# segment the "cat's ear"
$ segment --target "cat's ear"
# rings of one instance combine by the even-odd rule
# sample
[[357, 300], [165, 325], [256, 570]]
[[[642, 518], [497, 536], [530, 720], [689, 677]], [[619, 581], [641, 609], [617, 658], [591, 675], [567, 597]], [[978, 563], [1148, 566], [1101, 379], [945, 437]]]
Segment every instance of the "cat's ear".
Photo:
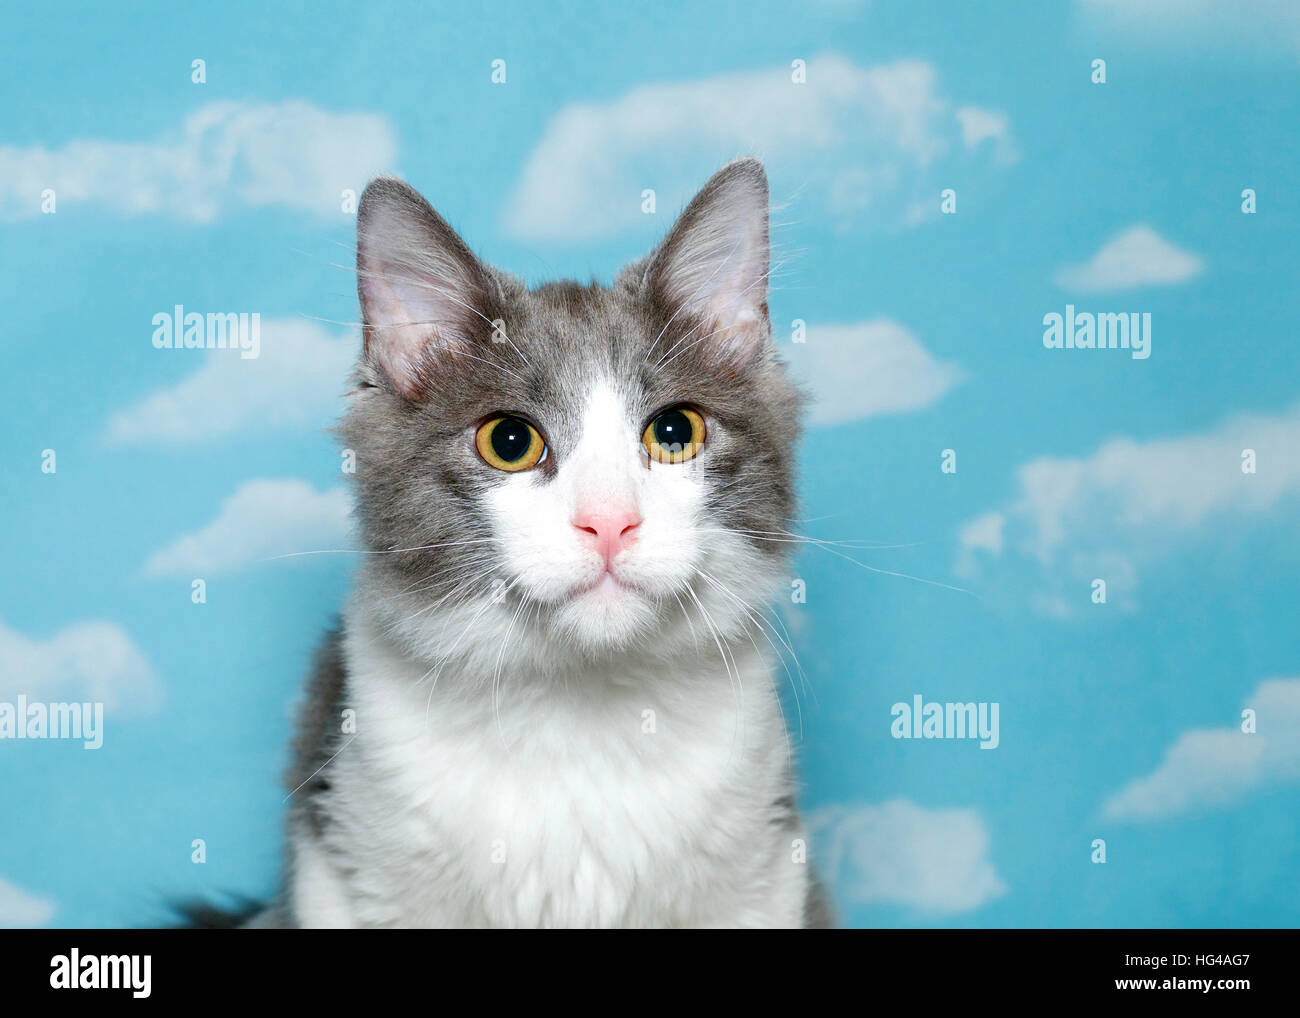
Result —
[[685, 330], [696, 329], [687, 343], [709, 344], [709, 348], [727, 359], [745, 363], [753, 359], [768, 335], [767, 302], [769, 263], [769, 190], [764, 168], [756, 158], [733, 161], [715, 174], [688, 205], [658, 249], [649, 258], [645, 280], [652, 298]]
[[358, 287], [364, 327], [365, 355], [373, 360], [401, 395], [414, 399], [438, 355], [468, 347], [484, 323], [483, 307], [490, 288], [487, 271], [459, 236], [413, 188], [395, 178], [377, 178], [365, 190], [358, 209]]

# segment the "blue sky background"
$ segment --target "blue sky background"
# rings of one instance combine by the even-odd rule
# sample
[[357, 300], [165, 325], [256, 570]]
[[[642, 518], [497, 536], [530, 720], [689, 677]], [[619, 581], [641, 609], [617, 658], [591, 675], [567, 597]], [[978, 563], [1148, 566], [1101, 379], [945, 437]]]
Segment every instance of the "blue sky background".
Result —
[[[105, 746], [0, 741], [0, 924], [81, 926], [153, 924], [172, 896], [268, 892], [278, 867], [285, 737], [310, 651], [348, 590], [349, 555], [263, 560], [291, 551], [349, 546], [339, 520], [339, 453], [327, 433], [356, 340], [351, 218], [338, 196], [385, 169], [415, 184], [486, 258], [529, 279], [603, 277], [650, 246], [712, 169], [746, 151], [765, 157], [778, 207], [772, 321], [779, 337], [806, 320], [808, 343], [786, 349], [822, 399], [801, 458], [804, 533], [895, 548], [835, 547], [865, 565], [960, 588], [884, 575], [812, 546], [797, 558], [808, 602], [781, 608], [810, 683], [800, 746], [805, 806], [845, 921], [870, 926], [1294, 926], [1300, 918], [1300, 649], [1297, 645], [1300, 377], [1295, 318], [1300, 220], [1300, 18], [1280, 2], [927, 4], [838, 2], [637, 8], [604, 4], [264, 5], [238, 2], [204, 13], [140, 6], [10, 12], [0, 81], [0, 289], [5, 315], [0, 393], [4, 582], [0, 586], [0, 697], [106, 701]], [[152, 316], [179, 303], [193, 310], [259, 312], [263, 358], [152, 348]], [[913, 696], [1000, 704], [1000, 745], [892, 739], [890, 707]], [[1153, 355], [1044, 349], [1042, 318], [1071, 302], [1082, 310], [1151, 313]], [[190, 603], [192, 577], [207, 580], [207, 604]], [[957, 214], [940, 214], [941, 189], [956, 189]], [[657, 190], [657, 214], [640, 213], [642, 188]], [[1257, 733], [1240, 732], [1241, 709], [1257, 710]], [[1095, 577], [1108, 580], [1107, 604], [1090, 602]], [[794, 59], [809, 61], [807, 84], [790, 82]], [[1243, 448], [1257, 450], [1257, 474], [1241, 472]], [[56, 214], [40, 214], [45, 187], [57, 191]], [[207, 863], [191, 863], [192, 839], [206, 840]], [[957, 473], [940, 472], [942, 450], [956, 450]], [[206, 60], [206, 84], [191, 83], [192, 59]], [[1093, 59], [1107, 60], [1107, 83], [1091, 82]], [[490, 82], [492, 60], [506, 60], [506, 83]], [[1242, 214], [1244, 188], [1257, 192], [1257, 213]], [[57, 473], [41, 473], [44, 449], [56, 450]]]

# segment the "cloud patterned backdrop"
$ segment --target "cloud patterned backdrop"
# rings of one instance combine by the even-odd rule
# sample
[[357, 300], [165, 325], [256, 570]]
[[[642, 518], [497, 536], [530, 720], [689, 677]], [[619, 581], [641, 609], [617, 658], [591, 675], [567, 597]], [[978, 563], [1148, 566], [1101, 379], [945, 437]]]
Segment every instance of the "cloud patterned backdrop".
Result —
[[[1296, 332], [1300, 21], [1291, 4], [1093, 0], [1013, 6], [823, 0], [624, 9], [608, 4], [320, 5], [289, 20], [242, 2], [218, 11], [12, 12], [0, 144], [5, 580], [0, 587], [0, 699], [102, 701], [104, 744], [0, 741], [0, 925], [133, 925], [160, 922], [169, 897], [269, 891], [278, 862], [285, 735], [311, 648], [346, 594], [353, 538], [332, 425], [357, 346], [351, 210], [345, 197], [381, 171], [403, 174], [490, 260], [531, 279], [604, 277], [653, 243], [697, 186], [723, 161], [749, 152], [765, 158], [774, 188], [773, 324], [786, 357], [817, 398], [802, 452], [799, 580], [807, 598], [777, 607], [808, 683], [790, 703], [814, 853], [847, 922], [865, 926], [1293, 926], [1300, 918], [1300, 647], [1297, 643], [1300, 374]], [[259, 352], [154, 348], [154, 318], [176, 308], [260, 315]], [[918, 702], [997, 704], [997, 743], [900, 737], [896, 705]], [[1051, 315], [1142, 325], [1144, 350], [1048, 347]]]

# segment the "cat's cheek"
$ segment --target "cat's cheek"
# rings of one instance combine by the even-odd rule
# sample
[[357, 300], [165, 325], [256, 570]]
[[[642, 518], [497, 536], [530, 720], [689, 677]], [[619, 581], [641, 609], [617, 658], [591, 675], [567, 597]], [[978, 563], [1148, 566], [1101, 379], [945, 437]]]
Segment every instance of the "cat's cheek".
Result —
[[556, 484], [537, 484], [535, 477], [521, 476], [509, 478], [494, 486], [485, 499], [490, 530], [497, 543], [505, 573], [519, 592], [539, 600], [552, 601], [566, 597], [575, 587], [596, 582], [604, 568], [598, 557], [589, 553], [578, 544], [569, 520], [570, 512]]
[[626, 564], [630, 579], [679, 586], [692, 580], [707, 539], [707, 524], [702, 514], [706, 492], [699, 480], [700, 475], [687, 464], [653, 466], [641, 484], [640, 499], [643, 518], [640, 539], [632, 548]]

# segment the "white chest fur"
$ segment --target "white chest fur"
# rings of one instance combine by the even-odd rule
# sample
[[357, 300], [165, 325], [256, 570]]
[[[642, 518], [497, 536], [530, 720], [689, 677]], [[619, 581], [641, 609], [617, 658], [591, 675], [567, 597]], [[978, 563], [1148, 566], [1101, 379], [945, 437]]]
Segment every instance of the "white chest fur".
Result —
[[758, 654], [738, 655], [730, 678], [719, 659], [697, 661], [694, 674], [573, 675], [568, 682], [511, 683], [494, 696], [489, 687], [466, 691], [455, 675], [441, 675], [432, 697], [422, 669], [355, 624], [346, 648], [357, 733], [332, 766], [327, 818], [318, 835], [299, 830], [293, 893], [299, 918], [305, 925], [460, 926], [794, 926], [800, 922], [807, 877], [792, 842], [801, 835], [781, 822], [780, 800], [790, 793], [786, 735], [766, 664]]

